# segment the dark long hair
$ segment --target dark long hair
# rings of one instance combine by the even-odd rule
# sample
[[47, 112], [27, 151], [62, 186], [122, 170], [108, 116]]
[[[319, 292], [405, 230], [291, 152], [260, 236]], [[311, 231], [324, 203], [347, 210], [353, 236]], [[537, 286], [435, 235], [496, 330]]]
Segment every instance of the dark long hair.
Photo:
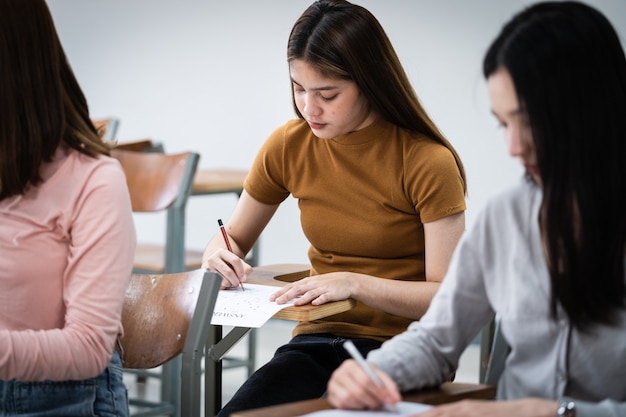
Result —
[[555, 318], [559, 302], [575, 326], [584, 329], [594, 323], [615, 323], [620, 309], [625, 309], [626, 289], [624, 272], [626, 229], [626, 214], [617, 200], [626, 193], [626, 59], [617, 34], [607, 19], [596, 9], [576, 1], [538, 3], [517, 14], [502, 30], [489, 49], [484, 59], [483, 71], [486, 78], [502, 67], [506, 68], [512, 77], [521, 108], [526, 114], [530, 123], [543, 190], [543, 198], [539, 218], [544, 249], [551, 280], [551, 313]]
[[23, 193], [28, 185], [37, 185], [41, 180], [39, 173], [42, 162], [50, 161], [62, 140], [76, 150], [93, 157], [99, 154], [108, 154], [109, 149], [102, 141], [90, 120], [87, 103], [64, 53], [48, 8], [44, 0], [1, 0], [0, 8], [0, 199]]
[[[464, 192], [466, 188], [466, 180], [463, 165], [458, 154], [424, 110], [399, 60], [391, 43], [379, 22], [367, 9], [343, 0], [318, 0], [306, 9], [293, 26], [288, 42], [287, 57], [289, 62], [300, 58], [314, 67], [325, 77], [345, 79], [355, 82], [361, 92], [367, 99], [371, 107], [386, 120], [411, 132], [423, 134], [437, 141], [448, 148], [453, 154], [463, 180]], [[303, 118], [296, 106], [292, 91], [295, 112], [299, 118]]]

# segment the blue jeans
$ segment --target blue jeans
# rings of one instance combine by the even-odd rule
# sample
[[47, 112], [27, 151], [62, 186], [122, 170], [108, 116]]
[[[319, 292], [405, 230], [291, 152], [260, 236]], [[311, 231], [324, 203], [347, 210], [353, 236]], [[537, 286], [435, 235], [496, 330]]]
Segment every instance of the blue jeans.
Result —
[[[227, 417], [232, 413], [255, 408], [322, 397], [326, 391], [328, 381], [333, 371], [346, 359], [350, 357], [341, 344], [347, 339], [330, 334], [297, 335], [287, 344], [277, 349], [273, 358], [266, 364], [255, 372], [239, 389], [228, 403], [222, 408], [217, 417]], [[354, 344], [365, 357], [369, 351], [380, 347], [381, 342], [368, 339], [353, 339]]]
[[119, 355], [115, 350], [109, 364], [102, 374], [92, 379], [73, 381], [44, 381], [38, 382], [0, 381], [0, 417], [18, 416], [23, 417], [87, 417], [91, 416], [110, 417], [128, 417], [129, 413], [127, 393], [123, 380], [121, 360]]

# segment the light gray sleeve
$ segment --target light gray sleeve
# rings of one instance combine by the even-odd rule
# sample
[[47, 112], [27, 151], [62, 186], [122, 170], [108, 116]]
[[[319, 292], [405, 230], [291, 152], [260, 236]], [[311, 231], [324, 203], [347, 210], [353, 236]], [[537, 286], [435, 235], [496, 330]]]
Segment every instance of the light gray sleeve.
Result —
[[480, 256], [480, 232], [465, 233], [454, 252], [447, 274], [430, 307], [420, 321], [413, 322], [406, 331], [385, 342], [380, 348], [369, 353], [367, 359], [391, 376], [403, 391], [439, 385], [447, 380], [452, 372], [457, 368], [459, 359], [463, 351], [485, 325], [493, 318], [494, 314], [488, 302], [484, 287], [481, 260], [485, 256]]

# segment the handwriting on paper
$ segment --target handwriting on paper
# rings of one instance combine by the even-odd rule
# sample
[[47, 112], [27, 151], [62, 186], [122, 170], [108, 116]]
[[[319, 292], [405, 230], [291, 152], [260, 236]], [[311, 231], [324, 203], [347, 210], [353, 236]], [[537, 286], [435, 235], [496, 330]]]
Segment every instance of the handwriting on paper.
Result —
[[240, 287], [229, 289], [220, 290], [217, 299], [211, 322], [214, 325], [224, 325], [240, 327], [259, 328], [277, 312], [282, 309], [292, 304], [292, 302], [279, 305], [274, 302], [269, 300], [270, 295], [277, 291], [279, 287], [263, 285], [245, 283], [245, 290], [241, 290]]

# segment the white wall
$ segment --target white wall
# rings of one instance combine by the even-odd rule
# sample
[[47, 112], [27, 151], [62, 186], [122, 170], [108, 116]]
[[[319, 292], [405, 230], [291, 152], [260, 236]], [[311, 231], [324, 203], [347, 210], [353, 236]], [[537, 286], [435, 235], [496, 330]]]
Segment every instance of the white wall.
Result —
[[[201, 168], [222, 167], [248, 168], [261, 144], [271, 131], [293, 116], [286, 58], [286, 42], [292, 24], [312, 0], [106, 0], [47, 0], [66, 52], [90, 104], [92, 118], [114, 116], [121, 119], [119, 139], [125, 141], [149, 137], [164, 144], [167, 151], [195, 150], [201, 154]], [[518, 179], [522, 172], [517, 162], [508, 157], [502, 138], [490, 113], [480, 69], [483, 53], [505, 20], [531, 1], [521, 0], [354, 0], [374, 13], [385, 28], [427, 111], [459, 151], [467, 171], [469, 186], [467, 219], [468, 227], [489, 196]], [[308, 246], [299, 226], [299, 215], [295, 201], [289, 199], [280, 209], [262, 236], [261, 264], [307, 262], [306, 251]], [[216, 218], [227, 220], [236, 202], [235, 196], [192, 197], [187, 216], [187, 244], [201, 249], [217, 230]], [[626, 35], [626, 0], [587, 0], [610, 18], [624, 40]], [[160, 241], [164, 234], [164, 218], [159, 216], [136, 216], [140, 241]]]

